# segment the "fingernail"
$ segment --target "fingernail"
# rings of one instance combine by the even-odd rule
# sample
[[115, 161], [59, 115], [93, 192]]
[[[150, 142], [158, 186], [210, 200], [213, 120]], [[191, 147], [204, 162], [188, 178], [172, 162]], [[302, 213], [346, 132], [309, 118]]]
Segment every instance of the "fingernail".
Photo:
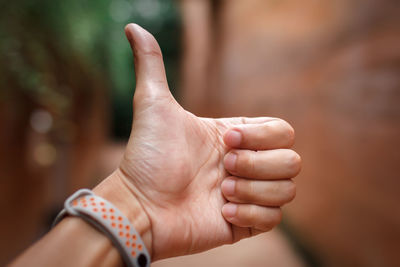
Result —
[[237, 130], [232, 130], [227, 133], [225, 138], [226, 138], [228, 145], [232, 147], [238, 147], [241, 143], [242, 138], [242, 134]]
[[235, 184], [236, 184], [235, 180], [231, 179], [226, 179], [222, 182], [221, 187], [221, 188], [224, 194], [230, 196], [234, 195], [235, 189]]
[[222, 209], [222, 214], [223, 212], [224, 217], [228, 218], [232, 218], [235, 217], [237, 210], [237, 205], [232, 203], [228, 203], [224, 205]]
[[235, 169], [236, 162], [237, 156], [237, 154], [232, 152], [230, 152], [225, 156], [224, 160], [224, 164], [226, 169], [229, 170], [234, 171]]

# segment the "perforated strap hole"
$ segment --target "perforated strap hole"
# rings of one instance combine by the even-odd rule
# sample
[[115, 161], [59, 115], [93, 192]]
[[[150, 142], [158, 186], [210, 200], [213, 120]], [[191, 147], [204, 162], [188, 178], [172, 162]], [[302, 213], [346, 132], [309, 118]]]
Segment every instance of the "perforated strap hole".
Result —
[[144, 254], [140, 254], [137, 259], [138, 265], [141, 267], [142, 267], [146, 266], [147, 262], [147, 259]]

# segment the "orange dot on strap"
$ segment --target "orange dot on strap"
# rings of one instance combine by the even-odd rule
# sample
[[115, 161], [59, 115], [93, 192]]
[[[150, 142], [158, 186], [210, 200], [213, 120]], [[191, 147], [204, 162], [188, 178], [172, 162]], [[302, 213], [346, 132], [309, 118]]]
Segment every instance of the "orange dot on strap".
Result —
[[107, 219], [108, 218], [107, 215], [104, 214], [102, 217], [104, 218], [102, 219]]
[[120, 216], [118, 216], [118, 220], [121, 221], [122, 221], [122, 217]]
[[135, 234], [133, 236], [132, 234], [132, 239], [135, 240], [137, 239], [135, 238], [137, 238]]
[[112, 222], [111, 226], [114, 228], [116, 227], [116, 223]]
[[93, 208], [93, 211], [96, 212], [99, 210], [97, 208]]
[[136, 256], [136, 253], [133, 249], [131, 253], [132, 256]]
[[129, 230], [130, 228], [129, 224], [128, 226], [127, 224], [125, 227], [126, 230]]
[[108, 210], [112, 213], [115, 211], [113, 210], [115, 209], [111, 208]]
[[103, 211], [101, 212], [106, 212], [106, 209], [104, 208], [100, 209]]
[[130, 236], [130, 234], [128, 233], [126, 233], [126, 238], [129, 238]]
[[100, 202], [100, 205], [103, 206], [105, 205], [104, 202]]
[[128, 241], [126, 241], [126, 246], [130, 247], [128, 246], [130, 246], [130, 242]]
[[133, 242], [132, 244], [132, 248], [135, 248], [136, 247], [136, 243]]
[[141, 249], [143, 248], [141, 244], [139, 244], [138, 247], [139, 250], [143, 250]]
[[120, 234], [118, 235], [122, 237], [123, 236], [123, 232], [121, 230], [119, 233]]

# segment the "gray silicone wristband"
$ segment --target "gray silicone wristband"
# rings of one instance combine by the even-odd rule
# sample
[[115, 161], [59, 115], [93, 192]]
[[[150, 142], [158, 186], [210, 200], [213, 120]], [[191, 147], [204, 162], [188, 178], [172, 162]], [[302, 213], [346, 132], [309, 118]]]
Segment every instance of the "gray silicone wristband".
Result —
[[80, 217], [92, 225], [105, 234], [119, 251], [126, 265], [126, 266], [139, 267], [150, 267], [150, 256], [140, 236], [126, 217], [112, 204], [108, 201], [94, 194], [91, 190], [85, 189], [79, 190], [67, 199], [64, 204], [64, 208], [58, 215], [53, 223], [53, 227], [66, 216], [69, 215]]

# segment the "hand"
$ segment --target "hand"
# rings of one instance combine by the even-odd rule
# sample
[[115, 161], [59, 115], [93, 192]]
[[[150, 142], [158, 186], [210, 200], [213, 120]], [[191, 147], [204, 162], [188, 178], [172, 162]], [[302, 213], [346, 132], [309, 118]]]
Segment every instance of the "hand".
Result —
[[292, 127], [282, 120], [273, 118], [234, 118], [220, 119], [200, 118], [183, 109], [175, 100], [169, 91], [160, 49], [153, 36], [137, 25], [129, 24], [125, 30], [134, 54], [137, 83], [134, 98], [134, 116], [132, 132], [124, 157], [117, 172], [119, 180], [133, 195], [146, 215], [151, 227], [152, 242], [151, 249], [154, 259], [193, 253], [236, 241], [269, 230], [280, 222], [281, 218], [280, 206], [292, 200], [295, 194], [295, 185], [290, 179], [297, 175], [300, 169], [300, 157], [293, 151], [288, 149], [294, 144], [294, 133]]

